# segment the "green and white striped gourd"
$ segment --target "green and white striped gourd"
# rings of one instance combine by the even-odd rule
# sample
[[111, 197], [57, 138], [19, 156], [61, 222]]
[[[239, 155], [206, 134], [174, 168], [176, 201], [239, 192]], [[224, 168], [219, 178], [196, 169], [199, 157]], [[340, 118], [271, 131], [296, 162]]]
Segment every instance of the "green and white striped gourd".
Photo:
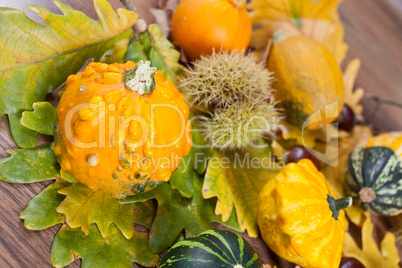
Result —
[[366, 148], [356, 148], [349, 157], [348, 164], [348, 169], [346, 177], [348, 185], [352, 193], [351, 194], [362, 205], [365, 210], [385, 216], [392, 216], [402, 212], [402, 162], [395, 153], [389, 147], [370, 147]]
[[167, 252], [159, 264], [158, 268], [187, 268], [191, 267], [204, 268], [262, 268], [262, 263], [257, 254], [248, 242], [238, 235], [230, 231], [214, 230], [209, 230], [196, 237], [188, 238], [177, 243]]

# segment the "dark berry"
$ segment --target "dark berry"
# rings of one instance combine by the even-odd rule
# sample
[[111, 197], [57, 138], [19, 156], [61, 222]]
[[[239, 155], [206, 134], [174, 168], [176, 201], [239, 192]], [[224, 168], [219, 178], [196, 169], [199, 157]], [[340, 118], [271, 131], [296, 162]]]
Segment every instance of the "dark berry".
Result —
[[363, 264], [361, 262], [354, 258], [350, 257], [342, 257], [342, 259], [339, 268], [365, 268]]
[[300, 161], [302, 159], [306, 158], [312, 161], [315, 166], [316, 166], [319, 171], [321, 167], [320, 162], [314, 155], [312, 155], [305, 147], [298, 145], [291, 148], [285, 152], [283, 156], [286, 163], [286, 164], [292, 162], [296, 163]]
[[336, 121], [338, 124], [338, 128], [341, 129], [348, 131], [351, 131], [356, 124], [356, 118], [355, 114], [351, 108], [346, 104], [344, 104], [342, 108], [341, 112]]

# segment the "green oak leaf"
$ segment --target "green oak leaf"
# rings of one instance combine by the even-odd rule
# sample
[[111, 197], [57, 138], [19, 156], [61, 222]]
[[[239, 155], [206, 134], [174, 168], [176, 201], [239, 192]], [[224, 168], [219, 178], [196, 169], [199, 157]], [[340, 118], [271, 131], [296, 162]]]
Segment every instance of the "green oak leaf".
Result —
[[131, 238], [134, 232], [133, 221], [133, 204], [120, 204], [118, 199], [114, 198], [110, 194], [100, 191], [93, 191], [84, 185], [79, 183], [75, 183], [69, 187], [64, 188], [58, 191], [61, 194], [66, 196], [63, 202], [56, 208], [57, 212], [64, 214], [66, 218], [66, 223], [72, 228], [76, 228], [81, 227], [84, 233], [88, 235], [91, 224], [96, 223], [97, 226], [102, 236], [104, 237], [108, 236], [109, 227], [113, 222], [118, 227], [127, 239]]
[[[281, 170], [274, 166], [270, 156], [270, 150], [266, 148], [265, 149], [252, 152], [232, 152], [224, 154], [215, 150], [210, 158], [205, 176], [202, 192], [204, 198], [218, 197], [218, 200], [215, 212], [222, 215], [222, 221], [225, 222], [231, 214], [234, 206], [236, 213], [238, 222], [242, 230], [247, 230], [250, 237], [258, 237], [257, 213], [258, 201], [258, 196], [264, 185]], [[257, 161], [264, 161], [263, 164], [258, 164]]]
[[33, 111], [26, 111], [22, 113], [22, 117], [20, 123], [24, 126], [30, 129], [46, 135], [53, 135], [54, 129], [54, 125], [56, 114], [56, 108], [51, 105], [50, 103], [45, 101], [46, 102], [37, 102], [33, 104]]
[[53, 179], [59, 176], [60, 167], [54, 154], [49, 145], [44, 145], [35, 148], [12, 150], [7, 151], [12, 154], [10, 157], [0, 160], [0, 179], [12, 183], [29, 183]]
[[[16, 114], [28, 110], [32, 110], [32, 103], [44, 100], [46, 95], [64, 82], [70, 74], [76, 73], [89, 58], [93, 58], [97, 62], [105, 52], [114, 47], [121, 40], [130, 39], [132, 32], [131, 28], [136, 22], [138, 15], [134, 12], [121, 9], [116, 14], [109, 3], [105, 0], [95, 0], [94, 3], [97, 14], [100, 19], [97, 21], [90, 18], [83, 13], [57, 1], [54, 2], [64, 15], [55, 14], [43, 7], [37, 6], [29, 6], [29, 8], [43, 19], [46, 25], [42, 25], [29, 19], [22, 10], [0, 7], [1, 32], [0, 37], [0, 46], [2, 50], [0, 60], [0, 117], [4, 114]], [[21, 147], [25, 145], [22, 138], [16, 137], [21, 135], [21, 127], [16, 127], [18, 120], [13, 120], [14, 127], [11, 128], [14, 137]], [[30, 142], [26, 141], [27, 147], [32, 147], [33, 137], [31, 132]]]
[[134, 203], [134, 223], [141, 225], [149, 229], [151, 229], [155, 216], [157, 208], [157, 203], [155, 199], [150, 199], [143, 202], [138, 202]]
[[[189, 234], [193, 235], [197, 235], [208, 229], [212, 229], [212, 222], [220, 222], [220, 216], [215, 215], [214, 210], [216, 202], [212, 199], [206, 200], [201, 196], [202, 179], [201, 177], [191, 179], [195, 189], [193, 198], [187, 198], [181, 195], [180, 192], [172, 188], [169, 183], [162, 184], [153, 191], [148, 193], [148, 198], [156, 198], [158, 204], [156, 214], [150, 230], [150, 240], [149, 247], [152, 252], [160, 252], [164, 250], [174, 243], [183, 229]], [[235, 213], [227, 225], [234, 229], [241, 230], [237, 223]], [[121, 201], [124, 203], [139, 202], [145, 197], [139, 198], [133, 195]]]
[[75, 260], [74, 256], [76, 255], [82, 259], [82, 268], [92, 268], [96, 267], [109, 268], [131, 268], [134, 262], [146, 267], [155, 267], [158, 262], [158, 255], [150, 253], [148, 246], [149, 242], [148, 233], [142, 233], [135, 231], [130, 239], [127, 239], [113, 223], [108, 229], [108, 235], [105, 239], [94, 226], [90, 226], [86, 236], [80, 229], [74, 229], [64, 226], [58, 232], [54, 240], [51, 251], [51, 262], [56, 267], [63, 267], [68, 265]]
[[22, 112], [17, 112], [19, 113], [10, 113], [8, 114], [10, 126], [10, 130], [13, 138], [18, 147], [23, 148], [32, 148], [36, 146], [37, 140], [36, 132], [20, 124], [20, 120], [22, 116]]
[[[195, 191], [192, 178], [196, 178], [199, 174], [203, 174], [205, 172], [207, 165], [211, 152], [204, 138], [200, 132], [192, 131], [192, 137], [193, 145], [188, 155], [183, 158], [180, 164], [171, 177], [169, 181], [172, 187], [180, 192], [184, 196], [189, 198], [193, 196]], [[195, 126], [193, 122], [193, 130]]]
[[139, 34], [140, 42], [133, 42], [129, 47], [124, 58], [126, 60], [130, 60], [136, 62], [140, 60], [148, 60], [151, 62], [151, 66], [156, 68], [164, 73], [166, 79], [177, 85], [177, 76], [181, 76], [183, 72], [182, 66], [178, 62], [180, 58], [180, 53], [176, 50], [171, 42], [163, 36], [160, 27], [156, 24], [150, 24], [145, 32]]
[[34, 230], [41, 230], [63, 222], [64, 220], [63, 215], [57, 212], [56, 209], [60, 204], [64, 200], [65, 196], [58, 193], [58, 190], [69, 186], [71, 184], [63, 180], [57, 179], [55, 183], [51, 184], [38, 195], [29, 202], [27, 208], [21, 213], [20, 218], [24, 220], [24, 225], [27, 229]]

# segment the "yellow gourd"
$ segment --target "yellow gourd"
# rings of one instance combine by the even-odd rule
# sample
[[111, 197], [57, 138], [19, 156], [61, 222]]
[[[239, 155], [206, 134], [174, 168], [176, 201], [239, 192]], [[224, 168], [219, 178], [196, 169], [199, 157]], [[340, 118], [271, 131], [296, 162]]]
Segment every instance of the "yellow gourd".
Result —
[[303, 159], [296, 163], [290, 163], [270, 181], [266, 184], [259, 196], [258, 223], [262, 237], [266, 243], [276, 254], [289, 261], [300, 265], [306, 268], [338, 268], [341, 258], [345, 227], [345, 215], [342, 209], [351, 205], [351, 198], [335, 199], [335, 194], [323, 174], [319, 172], [311, 161], [307, 159]]
[[149, 62], [140, 62], [136, 65], [133, 61], [122, 64], [90, 63], [82, 73], [70, 76], [66, 83], [66, 89], [58, 105], [54, 145], [52, 147], [62, 168], [70, 173], [80, 182], [86, 185], [93, 190], [101, 190], [111, 193], [118, 198], [149, 190], [156, 186], [160, 182], [168, 181], [172, 173], [180, 163], [182, 157], [189, 153], [191, 146], [190, 124], [188, 120], [189, 108], [186, 104], [183, 97], [172, 83], [166, 80], [162, 72], [150, 67]]
[[[280, 41], [274, 45], [272, 50], [269, 55], [267, 67], [269, 71], [274, 73], [275, 81], [273, 85], [275, 92], [276, 99], [280, 101], [280, 105], [284, 108], [288, 121], [297, 126], [301, 127], [306, 126], [310, 129], [315, 129], [323, 127], [336, 119], [342, 108], [344, 100], [344, 90], [342, 73], [334, 57], [328, 49], [320, 43], [306, 36], [294, 36]], [[307, 121], [309, 117], [315, 113], [314, 117], [310, 118], [311, 122]]]

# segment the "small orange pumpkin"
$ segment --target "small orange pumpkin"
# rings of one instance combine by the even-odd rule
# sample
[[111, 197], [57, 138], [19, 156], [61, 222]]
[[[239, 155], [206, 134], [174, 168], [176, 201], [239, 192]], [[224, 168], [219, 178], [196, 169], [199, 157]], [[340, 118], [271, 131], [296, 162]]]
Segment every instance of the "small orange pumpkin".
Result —
[[211, 55], [214, 48], [218, 52], [221, 48], [225, 50], [237, 50], [240, 52], [248, 47], [251, 38], [252, 26], [251, 20], [245, 6], [246, 0], [184, 0], [177, 8], [172, 19], [172, 32], [173, 38], [183, 49], [187, 57], [191, 60], [199, 59], [201, 55]]
[[55, 127], [55, 140], [52, 148], [55, 153], [62, 168], [70, 173], [79, 181], [93, 190], [101, 190], [111, 193], [118, 198], [149, 190], [156, 186], [159, 182], [168, 181], [172, 173], [180, 163], [182, 157], [189, 153], [191, 146], [190, 124], [188, 120], [189, 108], [185, 102], [183, 97], [172, 83], [166, 80], [163, 73], [150, 67], [150, 63], [140, 61], [137, 65], [129, 60], [126, 64], [108, 64], [94, 62], [89, 64], [82, 73], [70, 76], [66, 83], [66, 90], [59, 103], [57, 113], [58, 120]]

